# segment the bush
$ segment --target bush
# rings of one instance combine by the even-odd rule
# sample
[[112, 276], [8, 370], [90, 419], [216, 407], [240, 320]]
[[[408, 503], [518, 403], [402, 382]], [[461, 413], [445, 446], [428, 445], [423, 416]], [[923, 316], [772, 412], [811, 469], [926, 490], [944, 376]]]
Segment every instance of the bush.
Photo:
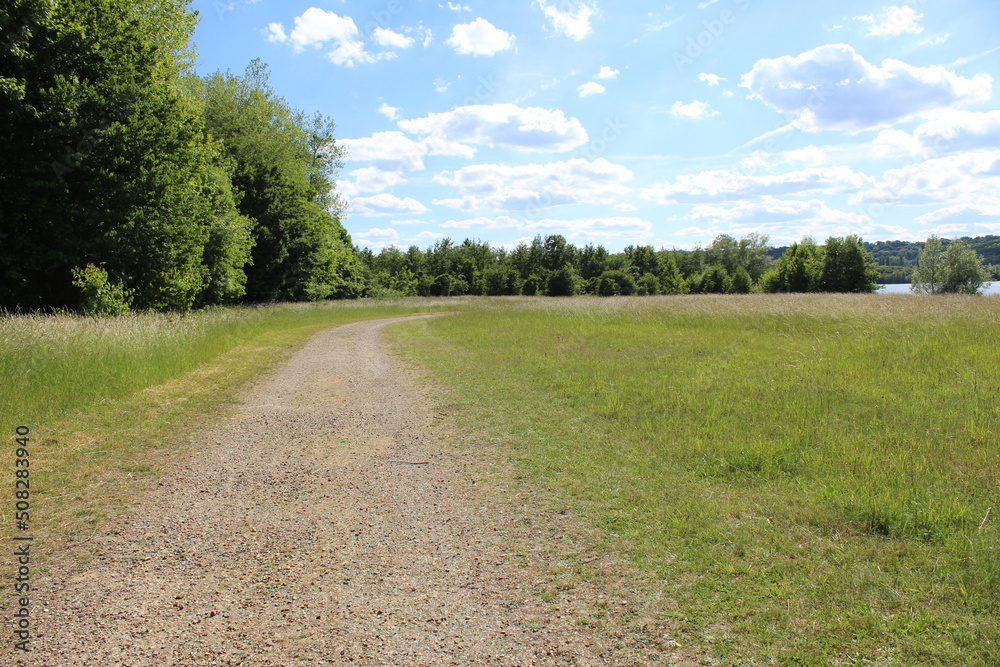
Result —
[[605, 272], [600, 276], [597, 289], [597, 293], [601, 296], [605, 296], [632, 295], [636, 293], [637, 287], [635, 282], [631, 275], [621, 270], [610, 270]]
[[107, 270], [92, 264], [88, 264], [84, 269], [72, 268], [73, 285], [82, 290], [82, 306], [87, 313], [93, 315], [107, 315], [114, 316], [129, 314], [134, 290], [126, 290], [120, 281], [113, 284], [109, 282]]

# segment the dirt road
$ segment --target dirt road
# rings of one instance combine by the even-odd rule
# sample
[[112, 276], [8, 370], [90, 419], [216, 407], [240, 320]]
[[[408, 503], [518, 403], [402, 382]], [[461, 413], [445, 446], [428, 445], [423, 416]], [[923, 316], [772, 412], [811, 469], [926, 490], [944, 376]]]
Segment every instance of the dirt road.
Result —
[[511, 554], [501, 508], [488, 506], [465, 469], [462, 457], [442, 436], [442, 429], [405, 376], [384, 352], [380, 339], [381, 328], [397, 319], [348, 325], [324, 333], [248, 393], [237, 415], [206, 435], [193, 454], [171, 471], [133, 513], [105, 528], [99, 552], [83, 572], [54, 576], [42, 584], [33, 653], [18, 664], [52, 667], [130, 665], [480, 665], [621, 664], [569, 623], [547, 624], [550, 609], [533, 593], [530, 568]]

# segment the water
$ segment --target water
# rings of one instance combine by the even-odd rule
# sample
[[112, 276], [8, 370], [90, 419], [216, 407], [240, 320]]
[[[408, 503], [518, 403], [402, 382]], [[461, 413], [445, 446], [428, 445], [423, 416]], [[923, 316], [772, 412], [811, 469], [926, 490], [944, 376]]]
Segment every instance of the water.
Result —
[[[880, 286], [881, 288], [878, 293], [890, 294], [911, 293], [910, 284], [893, 284]], [[986, 283], [981, 291], [982, 294], [989, 295], [1000, 295], [1000, 281], [995, 281], [991, 283]]]

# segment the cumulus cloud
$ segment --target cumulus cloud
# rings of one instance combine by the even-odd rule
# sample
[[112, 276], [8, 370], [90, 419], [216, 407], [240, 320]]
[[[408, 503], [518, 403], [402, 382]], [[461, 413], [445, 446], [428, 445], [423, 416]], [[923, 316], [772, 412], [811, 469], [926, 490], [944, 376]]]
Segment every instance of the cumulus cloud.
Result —
[[456, 53], [463, 55], [489, 56], [513, 48], [514, 36], [509, 33], [494, 26], [488, 21], [480, 17], [469, 23], [454, 26], [451, 36], [445, 43], [455, 49]]
[[345, 196], [354, 197], [363, 194], [382, 192], [395, 186], [406, 182], [401, 173], [394, 171], [386, 171], [373, 166], [350, 171], [347, 179], [338, 182], [339, 189]]
[[871, 221], [866, 215], [833, 209], [826, 202], [819, 200], [802, 201], [767, 198], [761, 201], [741, 204], [733, 207], [695, 206], [689, 216], [693, 222], [702, 224], [711, 223], [726, 225], [734, 232], [741, 233], [760, 231], [776, 238], [797, 240], [807, 235], [823, 236], [841, 230], [853, 230]]
[[378, 112], [391, 120], [395, 120], [398, 116], [399, 108], [391, 106], [383, 102], [378, 109]]
[[590, 217], [560, 220], [554, 219], [546, 219], [535, 221], [507, 216], [500, 216], [495, 218], [481, 217], [459, 220], [452, 220], [442, 224], [443, 228], [490, 230], [504, 229], [528, 232], [532, 234], [561, 234], [573, 241], [590, 242], [594, 241], [601, 242], [610, 239], [626, 241], [639, 241], [648, 240], [652, 235], [652, 223], [639, 217], [615, 216], [604, 218]]
[[401, 49], [405, 49], [414, 45], [415, 40], [412, 38], [382, 27], [376, 27], [373, 33], [373, 38], [376, 43], [382, 46]]
[[616, 78], [620, 73], [620, 71], [609, 66], [601, 66], [601, 67], [598, 73], [594, 78], [601, 79], [612, 79]]
[[623, 184], [633, 178], [632, 172], [623, 166], [614, 164], [603, 158], [592, 161], [580, 158], [545, 164], [530, 164], [513, 166], [492, 164], [474, 165], [452, 172], [445, 172], [434, 179], [438, 183], [452, 187], [461, 198], [437, 200], [433, 203], [465, 210], [491, 209], [496, 210], [532, 210], [579, 203], [607, 204], [632, 190]]
[[973, 112], [958, 110], [948, 110], [923, 123], [915, 130], [914, 135], [926, 149], [937, 153], [995, 148], [1000, 148], [1000, 110], [985, 112]]
[[708, 73], [700, 73], [698, 77], [699, 81], [708, 83], [709, 87], [714, 87], [720, 85], [722, 81], [726, 81], [726, 79], [717, 75]]
[[798, 115], [798, 127], [809, 131], [838, 130], [853, 132], [888, 126], [911, 117], [950, 107], [987, 101], [992, 91], [992, 76], [980, 74], [970, 79], [959, 76], [941, 66], [916, 67], [897, 60], [885, 59], [880, 67], [870, 64], [848, 44], [833, 44], [819, 47], [800, 55], [758, 60], [750, 72], [743, 75], [741, 86], [748, 88], [753, 96], [779, 112]]
[[919, 34], [923, 32], [923, 28], [918, 21], [923, 18], [923, 14], [918, 14], [914, 8], [909, 6], [889, 6], [883, 12], [881, 16], [877, 18], [871, 15], [863, 15], [856, 18], [871, 25], [866, 37], [889, 37], [901, 35], [905, 33], [914, 34]]
[[399, 121], [399, 125], [402, 129], [443, 145], [456, 144], [496, 146], [523, 151], [567, 151], [586, 143], [590, 139], [581, 124], [576, 118], [567, 118], [562, 111], [533, 107], [523, 108], [513, 104], [464, 106], [448, 112], [432, 113], [423, 118]]
[[591, 81], [581, 85], [578, 89], [579, 96], [582, 98], [591, 95], [598, 94], [602, 94], [606, 92], [606, 87], [596, 82]]
[[376, 167], [384, 171], [418, 171], [424, 169], [423, 157], [429, 151], [426, 145], [411, 139], [401, 132], [396, 131], [377, 132], [369, 137], [354, 139], [345, 139], [340, 142], [348, 151], [348, 158], [352, 161], [370, 162]]
[[538, 0], [538, 4], [541, 8], [551, 29], [556, 33], [564, 35], [578, 41], [587, 36], [592, 30], [590, 20], [593, 14], [593, 9], [588, 5], [576, 2], [574, 7], [569, 7], [565, 0], [558, 5], [552, 4], [544, 0]]
[[945, 226], [961, 225], [966, 226], [977, 225], [982, 232], [993, 233], [1000, 229], [1000, 199], [974, 204], [958, 204], [940, 209], [916, 218], [919, 224], [940, 229]]
[[720, 112], [716, 110], [712, 110], [707, 103], [696, 100], [688, 104], [684, 104], [678, 101], [673, 104], [671, 108], [671, 113], [675, 118], [692, 119], [700, 119], [717, 116]]
[[940, 204], [960, 204], [992, 198], [1000, 191], [1000, 150], [988, 150], [945, 156], [887, 171], [879, 183], [851, 199], [851, 204], [900, 204], [907, 205]]
[[368, 197], [357, 197], [350, 200], [348, 211], [350, 215], [370, 216], [393, 215], [416, 215], [427, 212], [426, 206], [412, 198], [400, 198], [391, 194], [383, 193]]
[[[338, 14], [313, 7], [294, 19], [295, 27], [287, 33], [282, 23], [269, 23], [266, 33], [266, 39], [271, 42], [289, 44], [297, 53], [309, 48], [328, 48], [328, 58], [335, 64], [351, 68], [358, 65], [394, 58], [396, 53], [389, 51], [374, 54], [366, 50], [365, 45], [352, 18], [339, 16]], [[413, 41], [390, 30], [376, 29], [375, 41], [380, 45], [405, 48], [404, 44], [408, 39], [410, 45]]]
[[641, 197], [660, 204], [686, 204], [733, 201], [739, 201], [752, 198], [810, 194], [849, 194], [856, 193], [875, 185], [875, 179], [854, 171], [846, 166], [813, 168], [776, 175], [754, 175], [728, 170], [714, 170], [680, 176], [671, 183], [656, 184], [641, 190]]

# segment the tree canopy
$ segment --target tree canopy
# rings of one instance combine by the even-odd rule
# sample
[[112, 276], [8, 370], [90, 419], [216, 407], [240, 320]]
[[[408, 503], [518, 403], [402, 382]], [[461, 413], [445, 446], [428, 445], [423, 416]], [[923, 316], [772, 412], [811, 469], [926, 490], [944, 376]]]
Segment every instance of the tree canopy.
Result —
[[0, 157], [0, 307], [10, 309], [93, 306], [94, 282], [104, 280], [131, 306], [142, 309], [182, 309], [237, 300], [314, 299], [355, 295], [360, 287], [360, 262], [339, 218], [343, 205], [333, 192], [333, 179], [344, 154], [335, 142], [333, 121], [293, 111], [269, 89], [265, 66], [254, 62], [243, 78], [221, 73], [200, 79], [191, 72], [191, 37], [198, 17], [183, 0], [10, 0], [0, 10]]

